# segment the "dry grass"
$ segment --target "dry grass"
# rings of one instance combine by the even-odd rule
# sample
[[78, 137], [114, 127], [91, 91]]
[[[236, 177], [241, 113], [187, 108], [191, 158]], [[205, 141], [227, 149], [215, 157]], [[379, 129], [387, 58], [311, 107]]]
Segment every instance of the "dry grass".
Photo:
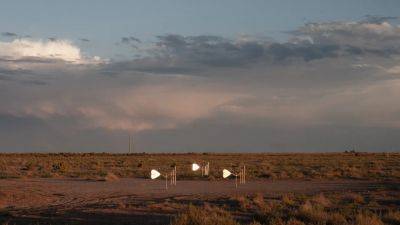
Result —
[[329, 207], [331, 204], [330, 200], [326, 198], [324, 194], [322, 193], [319, 194], [313, 197], [311, 201], [314, 203], [318, 204], [324, 207]]
[[[359, 193], [332, 193], [328, 195], [321, 193], [312, 196], [294, 195], [296, 194], [284, 195], [279, 199], [270, 198], [257, 194], [251, 197], [242, 196], [230, 199], [233, 201], [238, 201], [242, 204], [234, 204], [238, 208], [229, 208], [230, 212], [212, 207], [200, 207], [192, 208], [188, 211], [180, 215], [175, 221], [179, 221], [179, 223], [173, 223], [173, 225], [189, 225], [193, 224], [200, 225], [210, 224], [217, 214], [220, 220], [213, 224], [239, 224], [238, 218], [242, 218], [240, 224], [259, 225], [386, 225], [398, 225], [400, 221], [400, 213], [397, 206], [375, 205], [371, 208], [367, 201], [377, 202], [377, 198], [382, 198], [380, 191], [372, 195], [370, 191], [365, 193], [368, 194], [368, 200]], [[362, 196], [364, 201], [357, 201], [347, 204], [341, 200], [350, 196]], [[243, 215], [250, 216], [247, 221], [242, 219]], [[288, 205], [288, 197], [291, 201]], [[379, 212], [375, 210], [379, 207]], [[211, 212], [217, 212], [213, 215]]]
[[356, 217], [355, 225], [384, 225], [384, 224], [380, 218], [378, 218], [378, 216], [371, 214], [372, 215], [368, 214], [363, 213], [359, 214]]
[[[398, 225], [400, 221], [399, 189], [390, 189], [381, 190], [370, 190], [353, 194], [362, 197], [363, 201], [348, 202], [343, 200], [353, 193], [345, 192], [332, 192], [318, 193], [314, 195], [300, 194], [290, 194], [279, 196], [272, 194], [239, 195], [235, 197], [221, 196], [183, 196], [159, 198], [142, 198], [138, 199], [126, 198], [119, 199], [113, 198], [92, 206], [95, 208], [84, 208], [88, 211], [93, 212], [97, 209], [104, 209], [107, 216], [112, 215], [112, 209], [116, 210], [117, 214], [121, 213], [125, 215], [145, 212], [172, 216], [171, 225], [385, 225]], [[7, 210], [3, 211], [6, 216], [2, 218], [2, 213], [0, 210], [0, 223], [13, 218], [11, 214], [7, 215]], [[290, 199], [290, 204], [288, 204], [286, 197]], [[128, 223], [135, 224], [133, 220]], [[167, 219], [164, 224], [169, 224]], [[14, 224], [12, 220], [10, 224]]]
[[[190, 165], [194, 162], [210, 162], [210, 179], [221, 179], [222, 168], [237, 170], [239, 165], [246, 164], [247, 174], [248, 179], [341, 179], [400, 180], [400, 153], [371, 153], [291, 154], [177, 154], [94, 154], [90, 153], [82, 154], [58, 153], [60, 154], [0, 154], [0, 179], [40, 177], [67, 177], [109, 181], [115, 181], [121, 178], [130, 177], [148, 177], [150, 169], [154, 168], [164, 171], [170, 170], [172, 165], [176, 165], [178, 170], [178, 179], [205, 179], [190, 170]], [[227, 206], [219, 204], [212, 206], [197, 207], [184, 205], [179, 202], [169, 203], [158, 203], [148, 204], [148, 208], [153, 208], [160, 211], [164, 210], [172, 213], [176, 210], [188, 208], [172, 221], [171, 225], [236, 225], [240, 224], [263, 225], [378, 225], [386, 224], [400, 225], [400, 208], [399, 204], [400, 194], [385, 193], [377, 191], [374, 197], [374, 193], [320, 193], [313, 196], [308, 196], [289, 194], [274, 197], [257, 194], [224, 199]], [[121, 203], [121, 209], [130, 210], [131, 206], [127, 203]], [[0, 208], [2, 204], [2, 193], [0, 193]], [[386, 201], [390, 206], [381, 204]], [[0, 221], [1, 215], [9, 212], [0, 212]]]
[[388, 213], [383, 219], [386, 223], [396, 225], [400, 225], [400, 211], [392, 211]]
[[361, 195], [357, 193], [349, 193], [343, 196], [343, 200], [351, 203], [358, 204], [363, 204], [364, 202], [364, 197]]
[[119, 177], [114, 174], [110, 172], [108, 173], [107, 174], [104, 178], [105, 181], [115, 181], [119, 180]]
[[200, 179], [199, 175], [190, 171], [190, 164], [194, 162], [210, 162], [210, 179], [221, 179], [221, 168], [237, 169], [239, 165], [246, 164], [249, 179], [267, 178], [274, 179], [400, 179], [400, 153], [351, 153], [285, 154], [218, 154], [210, 153], [196, 154], [192, 153], [180, 154], [146, 154], [142, 153], [132, 154], [85, 153], [81, 154], [66, 153], [42, 154], [32, 153], [34, 154], [0, 154], [0, 178], [33, 177], [74, 177], [87, 178], [99, 176], [112, 172], [119, 177], [147, 177], [149, 172], [153, 168], [164, 170], [169, 169], [171, 165], [176, 164], [178, 168], [178, 179]]
[[194, 205], [189, 205], [188, 209], [183, 213], [178, 216], [172, 221], [171, 225], [239, 225], [233, 218], [231, 214], [219, 208], [201, 207], [203, 208], [192, 206]]

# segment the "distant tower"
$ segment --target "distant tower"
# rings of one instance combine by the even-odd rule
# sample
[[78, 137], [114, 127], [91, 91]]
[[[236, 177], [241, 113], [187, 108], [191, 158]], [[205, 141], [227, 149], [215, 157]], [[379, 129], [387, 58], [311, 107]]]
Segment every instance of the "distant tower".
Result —
[[133, 153], [134, 151], [134, 140], [133, 135], [129, 135], [129, 146], [128, 153]]
[[132, 134], [132, 148], [131, 153], [134, 153], [135, 151], [135, 142], [133, 138], [134, 137]]

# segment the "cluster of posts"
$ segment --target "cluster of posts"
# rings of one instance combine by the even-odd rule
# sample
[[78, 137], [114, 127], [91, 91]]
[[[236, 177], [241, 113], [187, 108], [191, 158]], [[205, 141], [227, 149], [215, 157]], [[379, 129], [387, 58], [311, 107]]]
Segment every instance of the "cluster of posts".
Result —
[[[155, 179], [161, 176], [165, 178], [165, 189], [168, 189], [168, 180], [170, 184], [170, 186], [176, 186], [177, 176], [177, 168], [174, 164], [172, 171], [162, 174], [153, 168], [150, 175], [151, 179]], [[235, 176], [235, 188], [238, 188], [238, 177], [239, 179], [239, 185], [247, 184], [246, 183], [246, 168], [244, 164], [237, 173], [224, 169], [222, 171], [223, 178], [227, 178], [231, 176]], [[204, 164], [200, 164], [194, 163], [190, 166], [192, 171], [198, 171], [200, 168], [201, 174], [201, 176], [209, 176], [210, 167], [210, 163], [208, 162]]]
[[235, 176], [235, 186], [237, 189], [238, 185], [237, 179], [239, 176], [239, 184], [245, 184], [246, 182], [246, 168], [243, 164], [243, 167], [241, 167], [239, 172], [237, 173], [230, 172], [229, 170], [225, 169], [223, 171], [223, 178], [227, 178], [232, 175]]
[[196, 171], [200, 169], [201, 169], [201, 176], [208, 176], [209, 174], [209, 162], [205, 163], [207, 164], [202, 165], [196, 164], [198, 163], [193, 163], [192, 166], [192, 171]]
[[[172, 171], [170, 173], [170, 185], [172, 186], [176, 186], [176, 166], [174, 166]], [[166, 189], [168, 188], [166, 184]]]
[[155, 179], [161, 176], [165, 178], [165, 189], [168, 189], [168, 181], [170, 182], [170, 186], [176, 186], [176, 166], [174, 166], [172, 170], [168, 173], [162, 174], [158, 171], [154, 169], [152, 170], [151, 171], [150, 175], [151, 179]]

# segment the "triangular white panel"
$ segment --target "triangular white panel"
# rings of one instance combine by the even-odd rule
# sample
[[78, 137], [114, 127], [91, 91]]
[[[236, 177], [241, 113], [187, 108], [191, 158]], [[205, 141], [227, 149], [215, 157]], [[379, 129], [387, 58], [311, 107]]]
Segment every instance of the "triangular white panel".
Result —
[[152, 171], [151, 169], [151, 179], [155, 179], [159, 177], [161, 175], [158, 171], [153, 169]]
[[225, 178], [229, 177], [232, 173], [226, 169], [223, 169], [223, 178]]
[[200, 167], [198, 164], [194, 163], [192, 165], [192, 171], [197, 171]]

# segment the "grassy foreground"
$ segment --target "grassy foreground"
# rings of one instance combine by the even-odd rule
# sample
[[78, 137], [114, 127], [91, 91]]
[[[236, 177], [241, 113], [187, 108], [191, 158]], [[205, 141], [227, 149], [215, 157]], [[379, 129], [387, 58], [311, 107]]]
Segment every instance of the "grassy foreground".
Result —
[[220, 179], [222, 168], [237, 170], [239, 165], [246, 165], [249, 180], [263, 178], [272, 179], [373, 179], [400, 179], [400, 153], [338, 153], [300, 154], [296, 153], [290, 154], [221, 154], [207, 153], [197, 154], [193, 153], [179, 154], [147, 154], [143, 153], [131, 154], [85, 153], [65, 153], [43, 154], [33, 153], [31, 154], [0, 154], [0, 178], [20, 178], [41, 177], [45, 178], [56, 177], [96, 178], [105, 176], [110, 173], [120, 177], [148, 177], [150, 170], [154, 168], [163, 171], [169, 171], [170, 167], [176, 165], [178, 169], [178, 179], [199, 179], [199, 174], [193, 173], [190, 169], [191, 163], [195, 162], [199, 163], [210, 162], [210, 179]]
[[231, 205], [218, 206], [207, 204], [200, 206], [189, 205], [184, 212], [177, 216], [171, 223], [173, 225], [187, 225], [191, 224], [202, 225], [238, 225], [242, 224], [257, 225], [365, 225], [396, 225], [400, 224], [400, 214], [398, 202], [399, 198], [398, 193], [381, 191], [372, 193], [331, 193], [326, 195], [322, 193], [311, 196], [288, 194], [273, 198], [266, 198], [259, 194], [252, 196], [242, 196], [231, 198]]

